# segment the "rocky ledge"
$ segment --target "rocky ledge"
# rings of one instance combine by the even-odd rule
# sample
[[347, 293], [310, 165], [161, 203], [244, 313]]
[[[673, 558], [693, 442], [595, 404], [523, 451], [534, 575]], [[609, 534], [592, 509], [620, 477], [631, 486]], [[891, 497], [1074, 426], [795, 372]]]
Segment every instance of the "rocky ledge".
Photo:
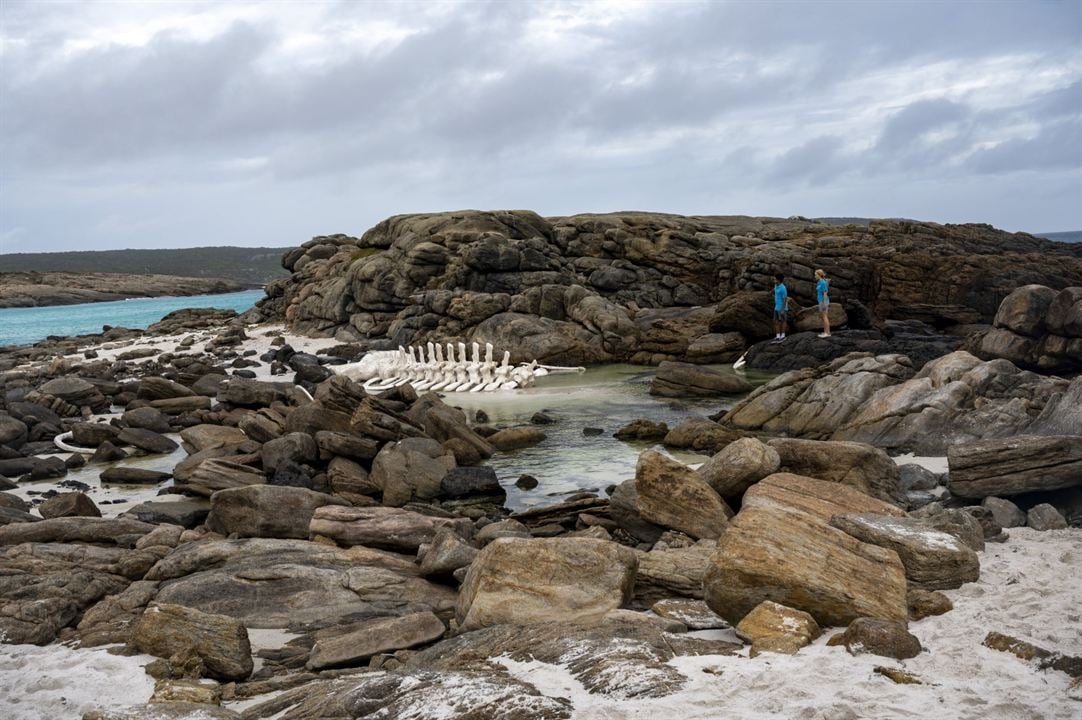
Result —
[[223, 278], [198, 278], [152, 274], [147, 275], [115, 273], [29, 272], [2, 272], [0, 276], [0, 308], [34, 307], [99, 302], [144, 297], [181, 296], [235, 292], [247, 289], [243, 284]]
[[[797, 309], [793, 316], [794, 330], [817, 330], [813, 270], [822, 266], [832, 280], [834, 326], [876, 331], [853, 341], [879, 343], [873, 351], [907, 352], [921, 345], [921, 360], [956, 348], [973, 324], [990, 323], [1004, 297], [1021, 284], [1040, 283], [1053, 289], [1082, 284], [1082, 246], [1056, 243], [983, 225], [949, 225], [904, 221], [873, 221], [867, 226], [838, 226], [812, 220], [743, 217], [689, 217], [644, 212], [545, 218], [526, 211], [464, 212], [389, 217], [359, 238], [343, 235], [317, 237], [283, 256], [292, 277], [273, 282], [260, 309], [266, 319], [284, 319], [297, 331], [380, 347], [429, 341], [489, 342], [512, 353], [512, 361], [584, 364], [628, 361], [652, 365], [668, 360], [702, 363], [733, 361], [752, 343], [772, 337], [770, 289], [774, 272], [784, 273]], [[929, 344], [916, 337], [931, 330], [958, 336]], [[910, 325], [884, 330], [879, 320], [907, 321]]]

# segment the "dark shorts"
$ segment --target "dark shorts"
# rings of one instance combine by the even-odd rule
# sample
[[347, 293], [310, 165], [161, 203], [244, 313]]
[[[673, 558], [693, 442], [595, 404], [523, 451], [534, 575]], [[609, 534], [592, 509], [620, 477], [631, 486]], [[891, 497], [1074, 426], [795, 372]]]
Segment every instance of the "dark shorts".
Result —
[[787, 312], [783, 310], [774, 310], [774, 322], [787, 322]]

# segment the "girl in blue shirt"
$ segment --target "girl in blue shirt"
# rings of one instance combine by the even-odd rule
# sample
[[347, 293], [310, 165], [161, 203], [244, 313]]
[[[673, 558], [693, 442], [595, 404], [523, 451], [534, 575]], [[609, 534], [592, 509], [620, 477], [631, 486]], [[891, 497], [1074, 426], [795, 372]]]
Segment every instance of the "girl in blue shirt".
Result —
[[821, 338], [827, 338], [831, 337], [828, 313], [829, 313], [829, 284], [822, 269], [817, 269], [814, 274], [817, 281], [816, 286], [816, 291], [818, 304], [818, 308], [824, 331], [817, 336]]

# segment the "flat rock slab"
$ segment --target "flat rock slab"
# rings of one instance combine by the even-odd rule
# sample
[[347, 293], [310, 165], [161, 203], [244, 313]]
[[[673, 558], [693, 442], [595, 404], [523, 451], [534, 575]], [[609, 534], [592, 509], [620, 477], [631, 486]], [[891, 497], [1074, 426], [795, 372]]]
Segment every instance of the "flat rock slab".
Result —
[[980, 567], [977, 554], [953, 535], [934, 529], [918, 519], [862, 514], [840, 514], [830, 520], [831, 525], [862, 541], [895, 551], [901, 559], [908, 579], [913, 586], [929, 590], [952, 589], [979, 579]]
[[115, 466], [106, 469], [98, 476], [103, 483], [116, 484], [137, 484], [152, 485], [167, 481], [172, 477], [172, 473], [151, 470], [142, 468]]
[[1009, 438], [951, 445], [947, 451], [949, 467], [949, 488], [952, 494], [967, 498], [1013, 495], [1035, 491], [1046, 491], [1082, 485], [1082, 438], [1074, 436], [1020, 436]]
[[45, 543], [54, 542], [65, 543], [76, 542], [130, 546], [140, 537], [156, 529], [156, 526], [133, 519], [120, 518], [70, 517], [64, 517], [44, 520], [40, 522], [0, 527], [0, 545], [12, 545], [29, 542], [38, 542]]
[[349, 632], [317, 639], [312, 649], [307, 665], [308, 669], [312, 670], [359, 665], [375, 655], [418, 646], [434, 641], [442, 637], [445, 631], [445, 625], [432, 612], [420, 612], [396, 617], [375, 619], [356, 624]]
[[126, 428], [119, 433], [117, 439], [151, 454], [166, 454], [178, 449], [179, 445], [171, 439], [159, 433], [148, 429], [136, 428]]
[[301, 630], [339, 625], [347, 619], [399, 615], [425, 611], [446, 615], [454, 606], [456, 594], [452, 588], [421, 579], [414, 558], [362, 547], [346, 549], [300, 540], [264, 539], [241, 539], [187, 543], [177, 548], [147, 572], [146, 580], [161, 581], [157, 602], [178, 604], [239, 619], [249, 628], [293, 628]]
[[186, 498], [174, 500], [150, 500], [135, 506], [126, 511], [122, 516], [153, 524], [166, 523], [181, 526], [185, 528], [193, 528], [203, 523], [210, 511], [210, 501], [204, 498]]
[[327, 505], [347, 505], [346, 501], [333, 496], [298, 487], [267, 485], [250, 485], [217, 491], [210, 498], [211, 510], [206, 522], [208, 528], [224, 535], [235, 534], [240, 537], [291, 538], [303, 539], [308, 537], [310, 522], [315, 509]]

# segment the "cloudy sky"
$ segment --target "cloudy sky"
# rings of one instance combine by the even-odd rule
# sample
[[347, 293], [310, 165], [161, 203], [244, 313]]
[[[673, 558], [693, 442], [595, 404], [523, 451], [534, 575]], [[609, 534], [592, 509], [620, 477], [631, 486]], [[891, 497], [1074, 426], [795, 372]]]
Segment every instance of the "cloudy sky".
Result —
[[530, 208], [546, 215], [629, 209], [708, 214], [904, 216], [945, 222], [984, 221], [1012, 230], [1048, 231], [1082, 229], [1082, 2], [848, 3], [721, 2], [439, 3], [284, 2], [240, 3], [124, 3], [0, 1], [0, 249], [4, 252], [225, 244], [291, 246], [319, 233], [359, 233], [390, 214], [465, 208]]

